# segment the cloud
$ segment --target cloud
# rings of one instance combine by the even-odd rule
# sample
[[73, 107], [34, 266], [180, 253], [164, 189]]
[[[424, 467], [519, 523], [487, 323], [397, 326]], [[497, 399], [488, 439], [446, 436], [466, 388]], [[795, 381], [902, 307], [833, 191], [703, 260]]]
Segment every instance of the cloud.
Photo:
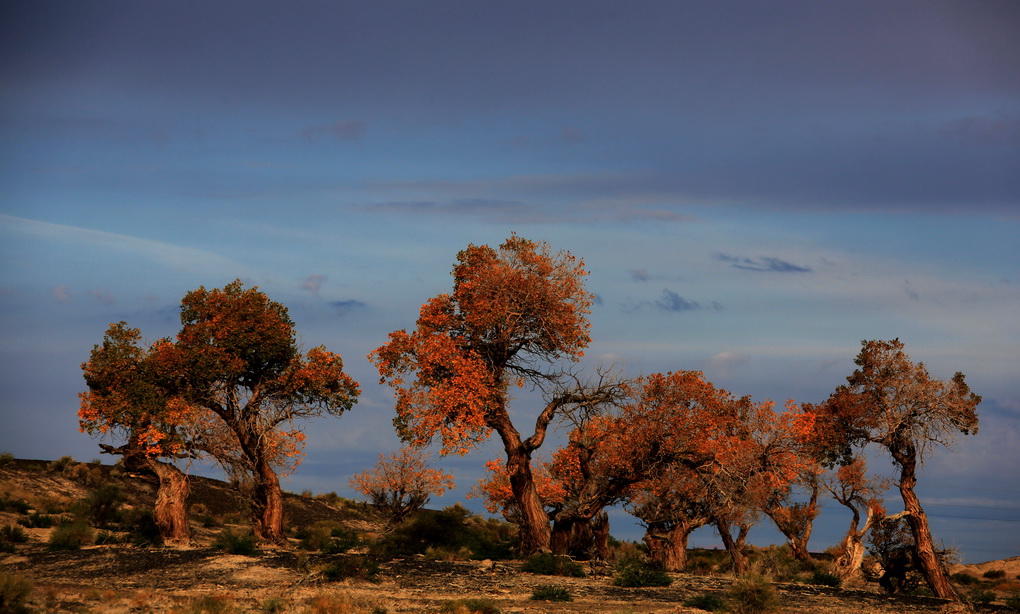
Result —
[[756, 258], [750, 258], [719, 253], [715, 255], [718, 260], [729, 263], [735, 268], [752, 271], [765, 272], [798, 273], [803, 273], [812, 272], [811, 268], [793, 264], [775, 257], [768, 257], [764, 256]]
[[301, 286], [302, 289], [307, 290], [313, 294], [318, 295], [321, 285], [327, 278], [327, 276], [322, 274], [313, 274], [306, 277]]
[[105, 291], [95, 290], [91, 290], [87, 293], [93, 297], [95, 301], [101, 304], [108, 305], [115, 303], [116, 299], [114, 295]]
[[70, 294], [66, 285], [57, 285], [52, 291], [54, 296], [58, 302], [63, 303], [68, 303], [72, 300]]
[[685, 299], [675, 292], [671, 291], [667, 289], [663, 289], [661, 298], [652, 303], [659, 309], [670, 312], [681, 312], [697, 310], [703, 308], [698, 302]]
[[631, 278], [635, 281], [648, 281], [652, 278], [649, 272], [645, 269], [632, 269], [630, 272]]
[[360, 120], [343, 120], [333, 124], [309, 127], [302, 131], [302, 137], [307, 140], [317, 140], [321, 137], [326, 136], [332, 137], [339, 141], [360, 141], [364, 136], [366, 131], [366, 127], [364, 122]]
[[340, 316], [344, 316], [354, 311], [366, 307], [365, 303], [360, 301], [351, 299], [352, 300], [333, 301], [328, 303], [330, 307], [334, 308]]

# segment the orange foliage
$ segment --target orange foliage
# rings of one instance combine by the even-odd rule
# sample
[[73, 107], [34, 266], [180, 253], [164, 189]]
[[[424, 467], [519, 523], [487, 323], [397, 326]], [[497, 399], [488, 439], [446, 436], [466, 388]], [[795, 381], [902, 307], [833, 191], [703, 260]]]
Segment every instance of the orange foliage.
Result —
[[388, 455], [380, 454], [379, 459], [374, 469], [354, 475], [350, 480], [350, 486], [370, 498], [369, 502], [381, 509], [388, 516], [391, 523], [396, 524], [423, 507], [433, 495], [442, 496], [446, 490], [454, 487], [453, 476], [428, 466], [426, 455], [422, 451], [408, 448], [403, 448]]

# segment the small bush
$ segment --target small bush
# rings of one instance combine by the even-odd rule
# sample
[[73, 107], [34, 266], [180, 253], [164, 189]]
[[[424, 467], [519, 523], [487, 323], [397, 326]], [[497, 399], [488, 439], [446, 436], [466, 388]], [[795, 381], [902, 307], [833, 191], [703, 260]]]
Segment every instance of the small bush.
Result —
[[613, 585], [624, 587], [640, 587], [669, 586], [673, 580], [666, 572], [661, 563], [637, 557], [622, 560], [617, 568], [617, 572], [613, 581]]
[[441, 605], [439, 611], [442, 614], [500, 614], [500, 611], [493, 601], [489, 599], [479, 598], [468, 598], [448, 601]]
[[64, 550], [79, 550], [83, 545], [87, 545], [93, 542], [93, 530], [81, 520], [74, 521], [60, 524], [51, 534], [48, 544], [48, 549], [53, 551]]
[[951, 575], [951, 580], [957, 584], [963, 586], [968, 586], [977, 584], [981, 581], [977, 577], [965, 572], [958, 572]]
[[777, 592], [771, 580], [762, 574], [754, 572], [749, 572], [737, 578], [732, 585], [729, 592], [733, 605], [731, 609], [735, 614], [762, 614], [777, 611], [780, 605], [780, 600]]
[[192, 599], [182, 614], [232, 614], [237, 611], [236, 605], [231, 597], [222, 595], [209, 595]]
[[133, 508], [122, 513], [121, 523], [127, 529], [130, 535], [130, 542], [136, 546], [145, 547], [163, 545], [163, 539], [158, 526], [156, 524], [153, 511], [149, 509]]
[[9, 452], [0, 453], [0, 467], [5, 467], [14, 463], [15, 458], [13, 454]]
[[1004, 570], [999, 569], [997, 570], [989, 570], [983, 573], [982, 577], [993, 580], [999, 579], [1003, 579], [1006, 575]]
[[246, 555], [254, 555], [257, 551], [255, 535], [251, 531], [239, 532], [235, 532], [229, 528], [220, 533], [214, 542], [213, 547], [224, 550], [231, 554]]
[[807, 584], [835, 587], [839, 587], [841, 584], [840, 578], [832, 573], [816, 570], [812, 574]]
[[13, 543], [25, 543], [28, 541], [28, 537], [24, 530], [20, 526], [14, 525], [8, 525], [0, 528], [0, 540], [4, 540]]
[[37, 512], [33, 512], [26, 517], [18, 519], [18, 523], [23, 526], [30, 528], [51, 528], [54, 524], [54, 518], [47, 514], [40, 514]]
[[367, 580], [373, 580], [378, 573], [379, 569], [379, 564], [374, 560], [366, 557], [354, 556], [344, 556], [326, 566], [322, 571], [323, 576], [330, 581], [339, 581], [348, 579]]
[[372, 546], [372, 553], [389, 557], [423, 553], [430, 547], [458, 551], [462, 548], [470, 549], [473, 558], [504, 559], [509, 558], [516, 543], [512, 527], [507, 523], [493, 519], [486, 519], [473, 514], [461, 505], [454, 505], [439, 511], [423, 510], [394, 529]]
[[689, 598], [683, 602], [684, 606], [698, 609], [710, 612], [721, 612], [726, 610], [726, 602], [721, 598], [715, 595], [709, 594], [701, 594]]
[[273, 597], [266, 600], [260, 604], [259, 609], [267, 614], [278, 614], [288, 611], [289, 603], [284, 599], [277, 597]]
[[566, 602], [574, 600], [570, 593], [566, 588], [546, 585], [535, 588], [530, 598], [535, 601], [558, 602]]
[[966, 593], [966, 600], [971, 603], [982, 605], [988, 604], [995, 600], [996, 596], [994, 592], [986, 589], [975, 588]]
[[89, 493], [79, 505], [79, 513], [85, 518], [95, 525], [103, 527], [120, 520], [120, 507], [123, 497], [119, 488], [113, 484], [103, 484]]
[[0, 496], [0, 512], [8, 511], [20, 514], [26, 514], [31, 508], [28, 502], [22, 499], [4, 496]]
[[536, 553], [527, 558], [521, 568], [524, 571], [541, 575], [550, 575], [574, 577], [585, 577], [585, 572], [583, 566], [566, 556], [556, 555], [549, 553]]
[[25, 603], [32, 590], [32, 586], [31, 582], [22, 576], [7, 572], [0, 572], [0, 612], [11, 613], [26, 612], [27, 610]]
[[52, 473], [62, 473], [66, 471], [77, 464], [77, 462], [72, 456], [63, 456], [47, 465], [47, 470]]
[[1016, 594], [1009, 596], [1004, 599], [1005, 604], [1009, 609], [1014, 610], [1020, 611], [1020, 594]]

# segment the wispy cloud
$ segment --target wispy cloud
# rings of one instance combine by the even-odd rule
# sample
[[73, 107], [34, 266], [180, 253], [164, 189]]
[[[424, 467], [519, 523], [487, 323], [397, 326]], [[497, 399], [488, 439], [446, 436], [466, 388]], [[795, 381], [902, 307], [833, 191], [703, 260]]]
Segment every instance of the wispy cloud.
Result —
[[58, 302], [63, 303], [69, 303], [72, 299], [67, 286], [65, 285], [59, 285], [54, 287], [52, 291], [54, 296]]
[[365, 122], [358, 120], [343, 120], [332, 124], [308, 127], [302, 131], [302, 137], [307, 140], [316, 140], [322, 137], [331, 137], [339, 141], [359, 141], [365, 136], [366, 130]]
[[691, 311], [696, 311], [708, 308], [717, 311], [722, 309], [722, 305], [714, 301], [708, 304], [707, 306], [698, 301], [688, 299], [671, 290], [664, 288], [660, 298], [653, 300], [647, 300], [625, 304], [622, 309], [626, 312], [634, 312], [642, 309], [648, 307], [671, 313], [679, 313]]
[[364, 308], [367, 305], [361, 301], [350, 299], [352, 300], [333, 301], [328, 303], [330, 307], [331, 307], [337, 311], [339, 315], [344, 316], [356, 310]]
[[774, 257], [763, 256], [755, 258], [718, 253], [716, 257], [718, 260], [729, 263], [735, 268], [752, 271], [765, 272], [796, 273], [803, 273], [812, 272], [811, 268], [794, 264], [784, 260]]
[[100, 290], [90, 290], [88, 293], [95, 301], [101, 304], [108, 305], [114, 304], [116, 301], [116, 297], [112, 294], [108, 292]]
[[313, 274], [307, 276], [301, 284], [301, 288], [310, 292], [313, 294], [318, 295], [322, 284], [327, 278], [327, 276], [322, 274]]
[[217, 269], [227, 271], [234, 276], [246, 276], [248, 268], [211, 252], [132, 236], [34, 220], [0, 213], [0, 230], [26, 236], [30, 236], [63, 244], [77, 243], [91, 248], [116, 250], [135, 258], [147, 258], [164, 265], [179, 269], [207, 272]]

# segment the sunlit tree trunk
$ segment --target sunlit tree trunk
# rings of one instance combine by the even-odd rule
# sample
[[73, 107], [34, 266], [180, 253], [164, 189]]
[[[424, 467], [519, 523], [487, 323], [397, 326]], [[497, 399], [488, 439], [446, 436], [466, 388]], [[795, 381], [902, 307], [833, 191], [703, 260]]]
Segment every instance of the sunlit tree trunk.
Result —
[[190, 487], [188, 477], [174, 466], [154, 459], [147, 459], [146, 467], [155, 474], [159, 481], [154, 508], [154, 521], [164, 542], [173, 545], [184, 545], [191, 541], [191, 532], [188, 522], [187, 503]]
[[735, 575], [739, 575], [747, 572], [749, 566], [747, 556], [744, 548], [744, 544], [751, 525], [745, 523], [738, 523], [739, 529], [737, 537], [733, 537], [731, 532], [732, 524], [728, 519], [722, 518], [715, 518], [714, 522], [733, 565], [733, 570]]
[[280, 543], [284, 540], [283, 531], [283, 498], [278, 476], [268, 460], [260, 458], [255, 465], [254, 485], [251, 499], [254, 531], [259, 538], [269, 543]]
[[685, 570], [687, 565], [687, 545], [689, 536], [695, 527], [685, 523], [675, 525], [672, 529], [665, 529], [657, 530], [652, 527], [648, 528], [643, 537], [644, 543], [648, 546], [650, 558], [654, 561], [661, 563], [667, 571], [681, 572]]
[[929, 588], [936, 597], [957, 601], [961, 600], [960, 596], [950, 581], [947, 573], [935, 551], [932, 537], [926, 515], [914, 490], [917, 482], [916, 473], [916, 453], [913, 445], [908, 444], [890, 447], [895, 460], [900, 467], [899, 489], [904, 503], [904, 509], [907, 514], [907, 522], [911, 529], [914, 538], [919, 569]]

